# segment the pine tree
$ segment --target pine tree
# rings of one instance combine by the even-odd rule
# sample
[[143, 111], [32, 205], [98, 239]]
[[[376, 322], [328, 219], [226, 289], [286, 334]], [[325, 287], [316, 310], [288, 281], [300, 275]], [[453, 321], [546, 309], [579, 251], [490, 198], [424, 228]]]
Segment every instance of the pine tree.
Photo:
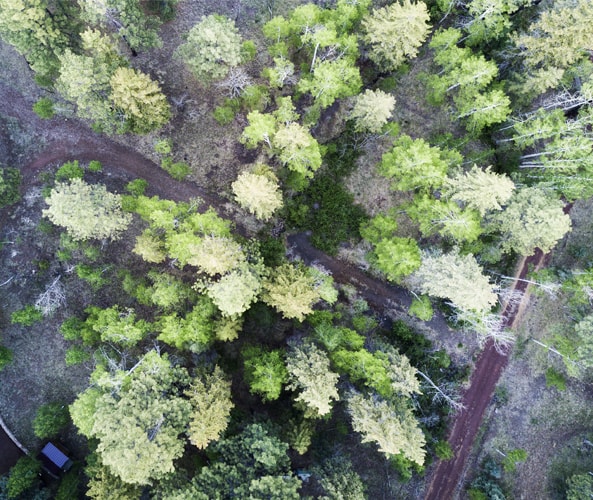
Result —
[[176, 55], [182, 59], [196, 78], [206, 82], [223, 79], [228, 73], [230, 68], [238, 66], [242, 61], [241, 48], [242, 44], [241, 37], [233, 21], [220, 15], [214, 14], [205, 17], [189, 31], [186, 42], [177, 48]]
[[415, 57], [420, 46], [426, 38], [430, 30], [429, 15], [425, 2], [420, 1], [413, 3], [409, 0], [404, 0], [401, 4], [396, 2], [388, 6], [374, 10], [369, 15], [365, 16], [362, 22], [363, 32], [362, 40], [369, 45], [369, 57], [384, 71], [392, 71], [396, 69], [407, 59]]
[[372, 90], [368, 89], [363, 93], [358, 95], [355, 99], [353, 108], [350, 114], [350, 119], [353, 119], [355, 123], [355, 129], [360, 132], [379, 133], [384, 125], [389, 121], [396, 102], [393, 96], [380, 90]]
[[51, 220], [55, 224], [66, 228], [74, 240], [86, 240], [94, 238], [102, 239], [106, 238], [114, 240], [120, 237], [131, 221], [131, 215], [121, 211], [121, 196], [109, 193], [103, 185], [90, 185], [80, 179], [76, 178], [69, 183], [57, 183], [46, 200], [49, 207], [43, 211], [43, 215]]
[[131, 131], [135, 133], [147, 133], [160, 128], [168, 122], [171, 116], [170, 107], [158, 84], [147, 75], [131, 68], [119, 67], [110, 78], [111, 91], [109, 97], [117, 112], [121, 113], [128, 123]]
[[99, 2], [92, 0], [79, 0], [82, 19], [97, 26], [114, 27], [116, 31], [132, 51], [161, 46], [162, 42], [158, 35], [158, 29], [161, 23], [157, 17], [146, 14], [139, 0], [106, 0]]
[[283, 203], [282, 198], [282, 194], [279, 188], [278, 179], [268, 167], [259, 165], [254, 172], [242, 172], [231, 186], [236, 200], [240, 205], [258, 218], [265, 221], [272, 217], [273, 213], [282, 207]]
[[411, 283], [423, 293], [436, 297], [448, 299], [459, 309], [479, 312], [490, 310], [497, 302], [497, 297], [494, 286], [489, 282], [488, 277], [483, 274], [482, 269], [472, 254], [460, 255], [456, 250], [447, 254], [433, 255], [427, 253], [423, 255], [421, 267], [411, 277]]
[[468, 171], [462, 171], [453, 177], [446, 180], [443, 192], [446, 197], [452, 200], [463, 203], [467, 207], [477, 210], [483, 217], [488, 211], [501, 210], [511, 196], [515, 188], [514, 182], [506, 176], [492, 172], [488, 166], [486, 169], [480, 169], [475, 165]]
[[373, 442], [377, 444], [380, 451], [389, 457], [402, 453], [405, 457], [421, 466], [424, 462], [426, 452], [423, 448], [426, 442], [425, 437], [411, 411], [406, 407], [406, 403], [402, 401], [398, 407], [375, 396], [365, 396], [352, 390], [347, 400], [348, 410], [351, 416], [353, 429], [362, 435], [362, 442]]
[[289, 376], [287, 388], [291, 390], [300, 391], [295, 400], [303, 403], [312, 411], [314, 416], [324, 416], [330, 412], [332, 400], [337, 401], [339, 397], [336, 385], [340, 376], [330, 370], [330, 361], [326, 354], [312, 343], [298, 345], [294, 344], [287, 355], [286, 364]]
[[265, 279], [263, 283], [264, 292], [262, 296], [262, 300], [276, 309], [286, 318], [294, 318], [301, 321], [312, 312], [312, 306], [319, 300], [320, 296], [315, 287], [315, 280], [304, 265], [284, 264], [273, 270], [269, 278]]
[[220, 437], [227, 427], [230, 419], [230, 412], [234, 405], [231, 399], [231, 385], [220, 368], [217, 365], [212, 373], [196, 377], [185, 392], [189, 399], [192, 409], [188, 432], [190, 442], [199, 449], [204, 449], [210, 442], [215, 441]]
[[544, 252], [551, 250], [555, 245], [571, 228], [570, 217], [563, 212], [564, 204], [560, 200], [547, 194], [542, 190], [536, 187], [527, 187], [515, 192], [505, 209], [492, 217], [492, 228], [502, 233], [501, 245], [504, 251], [514, 251], [522, 255], [531, 255], [537, 247]]
[[17, 51], [25, 57], [32, 70], [49, 83], [55, 76], [60, 65], [58, 58], [70, 44], [69, 37], [74, 35], [72, 25], [68, 26], [68, 17], [72, 8], [60, 3], [55, 8], [46, 0], [0, 0], [0, 37], [5, 41], [15, 47]]
[[[83, 428], [90, 429], [89, 436], [98, 439], [97, 451], [102, 464], [108, 467], [110, 472], [126, 483], [134, 485], [145, 485], [174, 471], [174, 461], [184, 453], [184, 443], [179, 437], [189, 423], [190, 405], [182, 396], [182, 388], [187, 382], [186, 370], [173, 367], [167, 358], [152, 351], [145, 355], [131, 371], [99, 376], [98, 384], [105, 391], [95, 399], [92, 425], [83, 422]], [[79, 424], [79, 413], [75, 410], [72, 416], [75, 424]], [[91, 388], [86, 391], [97, 391]]]

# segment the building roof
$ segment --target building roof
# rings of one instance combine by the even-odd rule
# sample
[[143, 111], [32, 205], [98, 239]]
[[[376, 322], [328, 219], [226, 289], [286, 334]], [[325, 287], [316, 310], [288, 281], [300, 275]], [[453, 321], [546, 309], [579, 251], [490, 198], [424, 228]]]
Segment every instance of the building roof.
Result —
[[69, 459], [66, 455], [50, 442], [46, 444], [44, 448], [42, 449], [41, 453], [51, 460], [55, 465], [61, 468], [65, 466]]

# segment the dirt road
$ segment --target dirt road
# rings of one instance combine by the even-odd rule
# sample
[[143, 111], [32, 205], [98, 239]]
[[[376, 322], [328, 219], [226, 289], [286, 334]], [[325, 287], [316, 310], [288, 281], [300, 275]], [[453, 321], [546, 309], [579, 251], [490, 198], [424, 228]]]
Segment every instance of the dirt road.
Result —
[[[508, 361], [508, 356], [498, 352], [492, 342], [488, 342], [478, 359], [470, 381], [470, 385], [464, 395], [462, 401], [464, 409], [457, 414], [450, 432], [448, 441], [455, 455], [450, 461], [439, 461], [434, 471], [425, 495], [425, 500], [452, 500], [458, 498], [463, 486], [463, 478], [467, 461], [472, 449], [474, 441], [501, 374]], [[548, 256], [537, 250], [534, 255], [523, 260], [520, 264], [516, 278], [520, 280], [525, 279], [531, 265], [536, 270], [544, 265]], [[502, 312], [505, 327], [512, 328], [520, 315], [521, 304], [506, 305]], [[514, 285], [516, 291], [525, 292], [528, 286], [527, 282], [515, 280]]]

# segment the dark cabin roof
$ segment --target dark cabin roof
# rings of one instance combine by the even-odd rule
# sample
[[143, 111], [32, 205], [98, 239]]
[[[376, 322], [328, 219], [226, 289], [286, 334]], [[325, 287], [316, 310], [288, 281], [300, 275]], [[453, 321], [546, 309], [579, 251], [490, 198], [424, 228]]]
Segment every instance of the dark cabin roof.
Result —
[[46, 444], [44, 448], [40, 452], [39, 456], [45, 468], [51, 473], [58, 476], [60, 473], [69, 469], [72, 464], [71, 460], [69, 459], [67, 455], [50, 442]]

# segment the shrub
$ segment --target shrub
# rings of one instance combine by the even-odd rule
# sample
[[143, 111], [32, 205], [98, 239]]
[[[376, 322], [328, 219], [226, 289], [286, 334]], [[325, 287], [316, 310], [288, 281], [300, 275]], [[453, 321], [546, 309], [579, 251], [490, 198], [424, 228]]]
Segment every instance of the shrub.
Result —
[[47, 119], [51, 119], [55, 115], [54, 104], [52, 100], [46, 97], [39, 99], [33, 106], [33, 110], [40, 118]]
[[65, 354], [65, 362], [67, 366], [71, 366], [84, 363], [90, 359], [91, 355], [84, 348], [75, 345], [68, 348]]
[[55, 179], [59, 181], [69, 180], [75, 178], [82, 179], [84, 175], [84, 171], [82, 167], [79, 166], [79, 162], [75, 159], [74, 161], [68, 162], [61, 166], [57, 171], [55, 175]]
[[230, 107], [225, 105], [216, 107], [213, 112], [213, 116], [216, 121], [221, 125], [226, 125], [230, 123], [234, 120], [235, 116], [235, 111]]
[[241, 101], [246, 112], [254, 111], [256, 110], [261, 112], [267, 107], [270, 99], [268, 89], [265, 85], [252, 85], [245, 88], [241, 96]]
[[6, 347], [1, 345], [0, 346], [0, 371], [6, 366], [11, 363], [13, 358], [12, 351]]
[[167, 155], [171, 153], [172, 149], [172, 143], [171, 139], [160, 139], [155, 143], [154, 148], [155, 152], [159, 153], [160, 154]]
[[560, 391], [564, 391], [566, 388], [566, 380], [563, 374], [552, 367], [547, 369], [545, 376], [546, 378], [546, 387], [556, 387]]
[[255, 44], [252, 40], [248, 40], [243, 42], [241, 46], [241, 58], [243, 63], [249, 62], [254, 59], [257, 53], [257, 48]]
[[[179, 181], [183, 181], [190, 173], [190, 167], [186, 163], [182, 162], [175, 162], [162, 160], [161, 164], [162, 168], [169, 173], [170, 176]], [[171, 160], [168, 157], [167, 160]]]
[[413, 316], [414, 316], [423, 321], [429, 321], [432, 319], [434, 312], [429, 296], [422, 295], [414, 298], [408, 310], [408, 313]]
[[451, 447], [447, 441], [439, 440], [435, 447], [435, 453], [439, 459], [444, 460], [449, 460], [454, 457], [454, 453]]
[[0, 168], [0, 208], [15, 203], [20, 199], [19, 188], [21, 181], [21, 176], [20, 171], [14, 168], [4, 168]]
[[102, 163], [96, 160], [91, 160], [88, 165], [88, 169], [89, 171], [94, 173], [98, 173], [102, 171]]
[[102, 276], [103, 272], [101, 269], [95, 268], [91, 266], [83, 264], [76, 265], [76, 272], [78, 277], [88, 282], [93, 289], [93, 290], [97, 290], [108, 283], [108, 279]]
[[11, 315], [11, 324], [20, 324], [24, 326], [31, 326], [35, 323], [41, 321], [43, 318], [43, 313], [33, 305], [29, 305], [20, 310], [14, 311]]
[[76, 498], [80, 498], [79, 486], [80, 480], [79, 472], [77, 467], [73, 467], [63, 476], [56, 492], [55, 500], [70, 500]]
[[508, 452], [506, 456], [503, 461], [503, 468], [507, 473], [516, 471], [516, 464], [520, 462], [524, 462], [527, 458], [527, 452], [522, 449], [516, 449]]
[[39, 479], [39, 474], [41, 467], [40, 462], [29, 456], [25, 456], [20, 458], [14, 466], [10, 470], [7, 485], [8, 498], [16, 498], [35, 486]]
[[56, 402], [45, 404], [38, 408], [37, 412], [32, 424], [34, 433], [38, 438], [43, 439], [52, 438], [58, 435], [61, 430], [69, 424], [70, 420], [69, 413], [67, 405]]
[[143, 179], [136, 179], [126, 184], [126, 189], [131, 195], [136, 196], [140, 196], [144, 195], [144, 193], [148, 186], [148, 182]]

